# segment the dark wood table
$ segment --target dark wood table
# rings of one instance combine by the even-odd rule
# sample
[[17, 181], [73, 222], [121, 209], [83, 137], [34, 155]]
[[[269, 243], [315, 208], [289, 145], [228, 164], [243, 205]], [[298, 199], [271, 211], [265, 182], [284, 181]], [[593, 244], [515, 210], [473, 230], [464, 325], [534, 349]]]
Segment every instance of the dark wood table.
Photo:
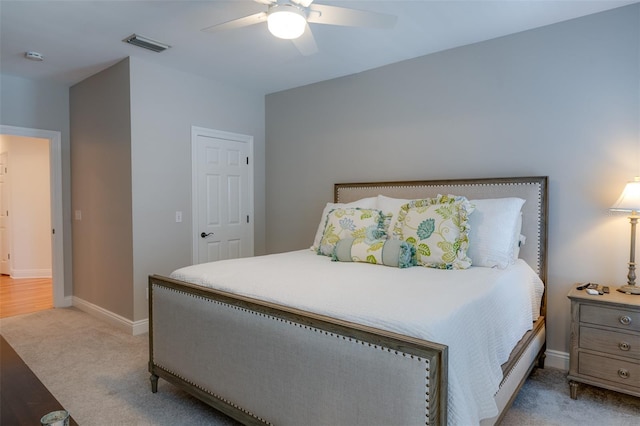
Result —
[[[64, 409], [56, 399], [29, 368], [4, 338], [0, 334], [0, 425], [4, 426], [25, 425], [40, 425], [40, 418], [50, 412]], [[74, 419], [70, 417], [70, 425], [77, 425]]]

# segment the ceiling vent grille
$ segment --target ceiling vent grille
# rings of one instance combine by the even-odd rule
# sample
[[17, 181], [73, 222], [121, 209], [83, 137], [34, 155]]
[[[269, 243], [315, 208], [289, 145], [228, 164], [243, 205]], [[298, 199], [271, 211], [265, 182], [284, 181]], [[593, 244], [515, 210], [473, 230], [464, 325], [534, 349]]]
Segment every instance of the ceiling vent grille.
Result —
[[122, 41], [142, 48], [144, 48], [156, 52], [161, 52], [171, 47], [169, 45], [135, 34], [133, 34]]

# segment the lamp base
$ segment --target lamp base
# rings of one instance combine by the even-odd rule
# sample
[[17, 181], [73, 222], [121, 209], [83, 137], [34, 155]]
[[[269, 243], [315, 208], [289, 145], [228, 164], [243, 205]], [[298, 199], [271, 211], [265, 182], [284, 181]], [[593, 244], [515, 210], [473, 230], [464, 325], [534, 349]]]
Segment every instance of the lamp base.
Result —
[[638, 295], [640, 295], [640, 287], [635, 285], [624, 285], [617, 289], [617, 291], [627, 294]]

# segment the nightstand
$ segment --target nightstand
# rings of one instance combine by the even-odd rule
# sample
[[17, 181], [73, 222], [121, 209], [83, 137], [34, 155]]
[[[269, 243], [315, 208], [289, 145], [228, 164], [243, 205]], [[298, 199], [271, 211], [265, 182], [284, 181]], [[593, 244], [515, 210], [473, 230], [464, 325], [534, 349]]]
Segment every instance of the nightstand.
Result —
[[580, 382], [640, 397], [640, 296], [623, 294], [612, 287], [610, 294], [598, 295], [588, 295], [585, 290], [578, 290], [574, 287], [567, 296], [571, 299], [571, 335], [569, 379], [571, 398], [577, 399], [577, 389]]

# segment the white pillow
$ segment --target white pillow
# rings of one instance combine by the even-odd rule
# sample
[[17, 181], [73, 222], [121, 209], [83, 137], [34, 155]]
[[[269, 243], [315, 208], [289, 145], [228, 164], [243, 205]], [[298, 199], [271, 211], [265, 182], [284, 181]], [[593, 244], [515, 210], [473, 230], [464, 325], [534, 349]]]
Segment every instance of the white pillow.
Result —
[[384, 215], [390, 216], [390, 221], [387, 232], [387, 237], [391, 239], [393, 238], [398, 239], [398, 235], [394, 235], [394, 229], [397, 224], [398, 215], [402, 206], [408, 203], [413, 200], [407, 199], [392, 198], [382, 195], [378, 195], [377, 200], [377, 208], [382, 211]]
[[469, 217], [469, 247], [466, 255], [471, 258], [473, 266], [495, 267], [503, 269], [514, 263], [516, 259], [514, 256], [519, 245], [521, 209], [524, 204], [525, 199], [511, 198], [487, 199], [470, 200], [475, 206], [475, 210]]
[[514, 245], [512, 254], [513, 262], [517, 261], [519, 257], [520, 250], [521, 246], [525, 244], [526, 238], [525, 236], [521, 234], [522, 222], [522, 212], [521, 212], [518, 219], [515, 230], [514, 239], [515, 243]]
[[377, 197], [369, 197], [348, 203], [327, 203], [323, 210], [320, 222], [315, 235], [313, 244], [310, 249], [317, 252], [321, 242], [325, 228], [327, 216], [331, 210], [338, 208], [353, 208], [374, 209], [377, 205]]

